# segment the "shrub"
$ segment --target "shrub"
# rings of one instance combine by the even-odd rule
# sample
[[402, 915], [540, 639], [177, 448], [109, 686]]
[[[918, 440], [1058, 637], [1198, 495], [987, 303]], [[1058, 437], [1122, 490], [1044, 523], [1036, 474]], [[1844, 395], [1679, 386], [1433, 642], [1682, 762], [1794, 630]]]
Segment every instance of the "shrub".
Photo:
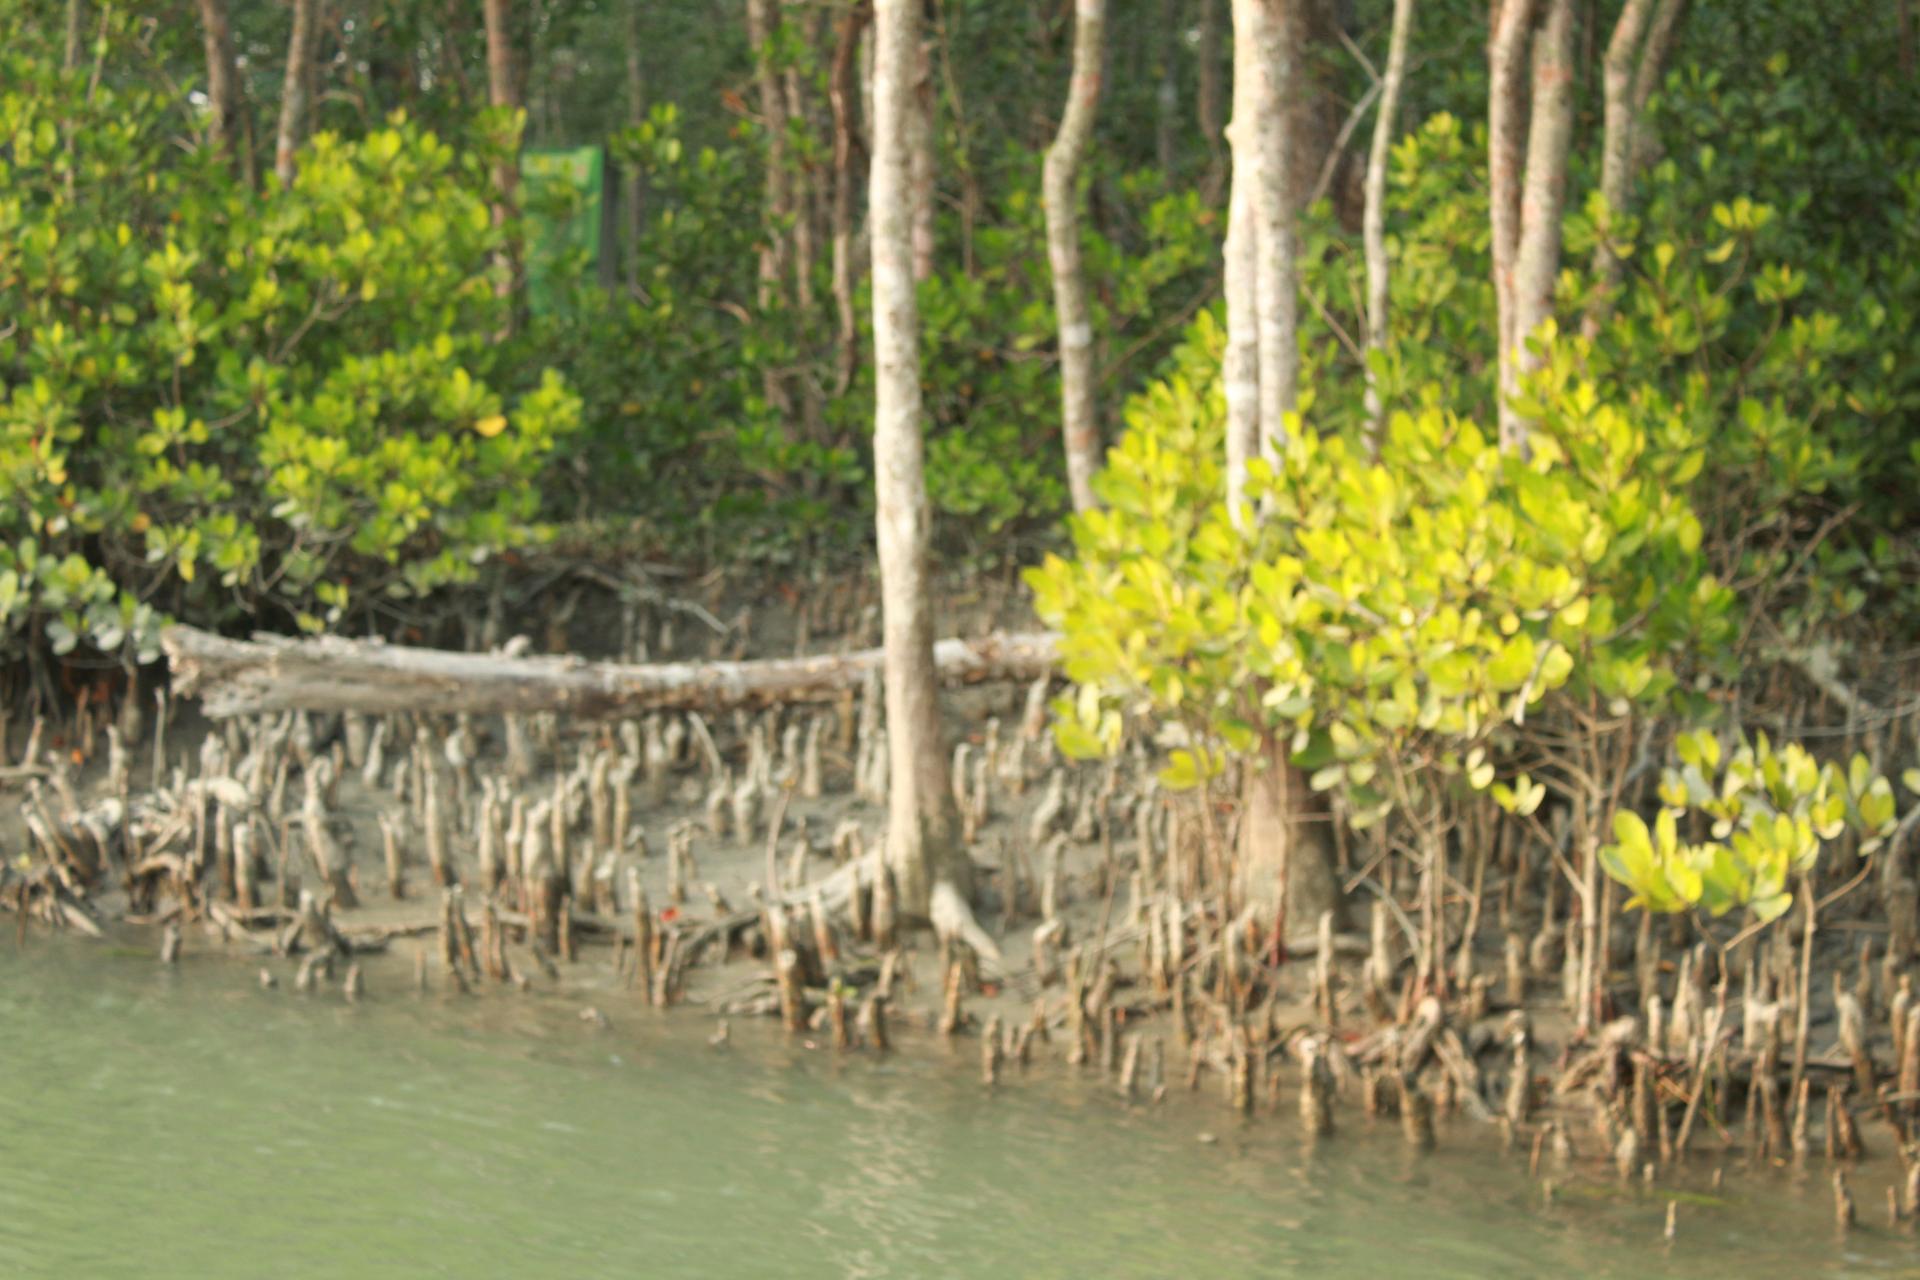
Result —
[[29, 40], [8, 53], [0, 132], [13, 141], [0, 180], [0, 306], [11, 326], [0, 343], [0, 473], [15, 499], [0, 509], [0, 646], [42, 636], [60, 653], [80, 642], [150, 654], [161, 612], [213, 625], [260, 614], [316, 629], [472, 580], [488, 557], [539, 538], [537, 483], [556, 444], [575, 424], [577, 400], [552, 370], [519, 376], [489, 262], [500, 241], [487, 208], [487, 164], [518, 125], [496, 116], [481, 121], [481, 138], [462, 150], [400, 117], [357, 140], [321, 133], [304, 149], [290, 190], [249, 191], [214, 153], [177, 149], [174, 139], [195, 124], [127, 45], [127, 20], [110, 14], [102, 56], [114, 69], [96, 85]]
[[[1071, 521], [1075, 558], [1052, 557], [1028, 575], [1042, 617], [1062, 631], [1063, 670], [1081, 689], [1057, 708], [1059, 742], [1070, 755], [1114, 750], [1129, 713], [1170, 717], [1185, 726], [1190, 746], [1174, 753], [1161, 781], [1192, 787], [1268, 743], [1290, 751], [1318, 789], [1341, 789], [1362, 826], [1395, 811], [1424, 829], [1454, 789], [1487, 790], [1499, 777], [1509, 806], [1538, 804], [1537, 783], [1515, 771], [1515, 761], [1567, 758], [1557, 739], [1566, 719], [1618, 718], [1689, 696], [1682, 678], [1712, 666], [1733, 625], [1731, 594], [1706, 571], [1699, 523], [1679, 486], [1699, 457], [1657, 449], [1632, 410], [1603, 403], [1566, 360], [1554, 360], [1528, 387], [1536, 434], [1530, 459], [1503, 450], [1471, 420], [1435, 406], [1394, 416], [1376, 461], [1345, 439], [1297, 428], [1273, 471], [1256, 462], [1241, 531], [1224, 505], [1218, 328], [1203, 320], [1172, 377], [1132, 402], [1128, 428], [1097, 485], [1106, 507]], [[1553, 735], [1538, 733], [1543, 719], [1565, 711]]]

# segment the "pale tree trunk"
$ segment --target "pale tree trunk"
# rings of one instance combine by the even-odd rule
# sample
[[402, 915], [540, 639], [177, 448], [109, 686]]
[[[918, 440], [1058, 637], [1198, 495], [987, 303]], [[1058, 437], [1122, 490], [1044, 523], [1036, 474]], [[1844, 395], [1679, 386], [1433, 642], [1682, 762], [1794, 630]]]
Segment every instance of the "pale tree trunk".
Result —
[[[1520, 237], [1515, 265], [1515, 317], [1509, 395], [1517, 392], [1520, 378], [1540, 366], [1541, 360], [1526, 344], [1553, 315], [1553, 294], [1560, 263], [1562, 219], [1573, 118], [1573, 29], [1572, 0], [1550, 0], [1534, 42], [1532, 98], [1525, 178], [1521, 196]], [[1525, 450], [1527, 425], [1509, 406], [1512, 434], [1504, 417], [1502, 443]]]
[[1389, 160], [1397, 123], [1398, 104], [1404, 80], [1407, 42], [1412, 25], [1415, 0], [1395, 0], [1388, 53], [1366, 171], [1363, 210], [1363, 240], [1367, 282], [1367, 349], [1369, 357], [1365, 374], [1365, 403], [1370, 451], [1377, 457], [1386, 415], [1372, 356], [1386, 351], [1389, 324], [1390, 272], [1385, 236], [1385, 207]]
[[1160, 15], [1162, 29], [1153, 45], [1157, 52], [1159, 83], [1156, 95], [1156, 162], [1164, 183], [1169, 183], [1178, 160], [1180, 123], [1177, 60], [1181, 42], [1178, 35], [1180, 0], [1162, 0]]
[[82, 40], [83, 8], [82, 0], [67, 0], [65, 31], [65, 47], [63, 65], [65, 69], [71, 71], [78, 65]]
[[[1261, 182], [1262, 156], [1257, 139], [1259, 84], [1255, 44], [1250, 34], [1237, 33], [1233, 44], [1232, 119], [1225, 132], [1232, 151], [1232, 179], [1229, 194], [1223, 282], [1227, 329], [1222, 375], [1226, 414], [1226, 495], [1230, 516], [1236, 528], [1245, 527], [1248, 463], [1258, 453], [1260, 440], [1259, 325], [1257, 305], [1257, 233], [1254, 192]], [[1248, 0], [1234, 0], [1236, 25]]]
[[1332, 911], [1338, 923], [1344, 896], [1334, 869], [1330, 848], [1330, 819], [1321, 797], [1312, 791], [1305, 772], [1287, 760], [1285, 749], [1268, 743], [1260, 756], [1246, 761], [1233, 892], [1240, 905], [1253, 907], [1265, 925], [1279, 928], [1282, 938], [1313, 934], [1322, 913]]
[[[509, 0], [484, 0], [483, 12], [486, 38], [489, 105], [516, 111], [520, 106], [520, 98], [515, 81], [513, 51], [509, 29]], [[514, 216], [519, 174], [517, 143], [515, 152], [499, 161], [494, 174], [495, 200], [492, 212], [495, 227], [507, 227]], [[503, 247], [497, 267], [496, 292], [500, 297], [517, 297], [521, 257], [511, 236]]]
[[[766, 138], [764, 226], [758, 258], [758, 305], [762, 312], [785, 305], [789, 231], [785, 224], [792, 207], [786, 150], [786, 102], [778, 73], [772, 64], [772, 0], [747, 0], [746, 13], [748, 40], [756, 68], [755, 76], [759, 113]], [[763, 398], [784, 423], [791, 417], [793, 403], [783, 371], [769, 364], [762, 371]]]
[[765, 204], [765, 231], [758, 259], [759, 305], [764, 309], [783, 301], [787, 259], [787, 230], [784, 224], [791, 210], [786, 145], [786, 102], [777, 71], [772, 62], [772, 0], [748, 0], [746, 7], [748, 38], [756, 68], [755, 77], [759, 112], [766, 141]]
[[866, 24], [861, 33], [858, 55], [861, 109], [860, 116], [867, 129], [869, 149], [872, 143], [872, 126], [874, 119], [874, 75], [875, 41], [871, 11], [873, 0], [868, 0], [864, 6], [868, 11]]
[[1196, 100], [1196, 120], [1208, 150], [1209, 161], [1202, 187], [1204, 197], [1210, 201], [1216, 197], [1225, 178], [1224, 123], [1222, 117], [1220, 0], [1200, 0], [1197, 49], [1198, 70]]
[[[626, 40], [625, 61], [628, 119], [631, 125], [638, 126], [647, 122], [648, 110], [645, 70], [641, 52], [643, 33], [642, 24], [643, 8], [648, 0], [628, 0], [626, 15]], [[637, 164], [625, 177], [623, 185], [624, 220], [626, 228], [626, 262], [627, 286], [631, 292], [639, 288], [638, 261], [640, 244], [645, 232], [643, 180]]]
[[1533, 15], [1532, 0], [1503, 0], [1494, 11], [1489, 53], [1489, 207], [1492, 267], [1496, 306], [1497, 390], [1500, 438], [1503, 444], [1512, 444], [1519, 426], [1507, 402], [1510, 391], [1510, 354], [1515, 341], [1515, 271], [1518, 252], [1526, 111], [1523, 59]]
[[971, 865], [960, 843], [938, 713], [928, 568], [930, 515], [924, 481], [910, 133], [920, 53], [920, 0], [876, 0], [873, 141], [869, 196], [876, 395], [874, 453], [877, 539], [883, 615], [884, 677], [889, 766], [886, 862], [896, 879], [903, 910], [924, 916], [936, 881], [950, 880], [963, 897], [971, 898]]
[[[813, 193], [807, 172], [802, 165], [792, 165], [789, 172], [789, 200], [792, 212], [792, 264], [796, 305], [803, 312], [811, 312], [813, 304], [813, 279], [816, 261], [816, 224]], [[799, 65], [789, 65], [783, 72], [787, 119], [800, 125], [808, 136], [813, 136], [811, 115]], [[786, 0], [787, 8], [798, 18], [804, 44], [810, 50], [817, 45], [819, 10], [811, 8], [802, 9], [796, 0]]]
[[1635, 60], [1653, 0], [1626, 0], [1607, 47], [1602, 74], [1604, 105], [1600, 191], [1606, 210], [1606, 225], [1595, 246], [1591, 269], [1596, 282], [1595, 295], [1582, 326], [1587, 337], [1595, 336], [1612, 306], [1623, 272], [1623, 262], [1613, 248], [1620, 236], [1620, 222], [1627, 209], [1633, 174], [1631, 168], [1635, 124], [1631, 93]]
[[1631, 114], [1634, 123], [1630, 168], [1632, 176], [1645, 170], [1651, 157], [1653, 139], [1645, 124], [1647, 108], [1652, 96], [1663, 78], [1680, 17], [1685, 7], [1685, 0], [1659, 0], [1634, 77]]
[[935, 261], [935, 195], [937, 164], [937, 98], [932, 68], [932, 44], [916, 35], [907, 126], [911, 211], [911, 236], [913, 279], [920, 282], [932, 277]]
[[[1293, 53], [1275, 0], [1234, 0], [1234, 65], [1233, 120], [1228, 132], [1233, 158], [1224, 286], [1228, 310], [1228, 343], [1223, 372], [1228, 409], [1228, 501], [1237, 527], [1253, 514], [1244, 500], [1247, 463], [1256, 450], [1276, 450], [1284, 437], [1284, 413], [1292, 410], [1298, 359], [1288, 173], [1286, 135], [1292, 128], [1283, 95]], [[1234, 895], [1275, 924], [1316, 923], [1322, 911], [1339, 911], [1341, 894], [1332, 872], [1327, 823], [1316, 820], [1305, 774], [1287, 758], [1286, 748], [1269, 743], [1259, 758], [1249, 760], [1242, 780], [1241, 835], [1234, 868]]]
[[314, 0], [294, 0], [283, 92], [276, 136], [275, 173], [282, 190], [291, 187], [295, 175], [295, 155], [304, 135], [314, 36]]
[[854, 207], [856, 174], [864, 151], [855, 114], [857, 67], [862, 35], [871, 19], [871, 5], [863, 0], [843, 13], [837, 29], [835, 51], [828, 82], [833, 124], [833, 197], [831, 211], [832, 284], [837, 322], [837, 367], [835, 394], [844, 394], [853, 381], [859, 360], [859, 340], [855, 299]]
[[217, 149], [230, 149], [239, 144], [239, 91], [231, 33], [225, 0], [198, 0], [198, 5], [207, 71], [207, 94], [209, 105], [209, 139]]
[[1298, 293], [1294, 246], [1290, 96], [1297, 63], [1296, 28], [1279, 0], [1243, 0], [1248, 10], [1256, 55], [1258, 179], [1252, 191], [1256, 236], [1255, 261], [1261, 457], [1275, 464], [1287, 438], [1286, 418], [1296, 407], [1299, 358], [1297, 319]]
[[1092, 482], [1100, 457], [1095, 401], [1094, 333], [1084, 274], [1077, 207], [1077, 181], [1090, 138], [1101, 87], [1104, 0], [1077, 0], [1070, 86], [1058, 133], [1046, 154], [1043, 170], [1043, 199], [1058, 332], [1065, 458], [1073, 510], [1084, 513], [1096, 505]]
[[[818, 185], [806, 165], [797, 157], [789, 159], [787, 196], [790, 213], [790, 263], [794, 306], [803, 335], [812, 324], [815, 300], [814, 285], [820, 228]], [[785, 380], [793, 389], [789, 394], [797, 398], [805, 438], [816, 441], [825, 439], [825, 390], [818, 379], [802, 368], [789, 371]], [[817, 137], [816, 121], [800, 64], [792, 62], [782, 72], [787, 129], [809, 139]], [[821, 9], [798, 0], [782, 0], [803, 48], [811, 52], [819, 45]]]

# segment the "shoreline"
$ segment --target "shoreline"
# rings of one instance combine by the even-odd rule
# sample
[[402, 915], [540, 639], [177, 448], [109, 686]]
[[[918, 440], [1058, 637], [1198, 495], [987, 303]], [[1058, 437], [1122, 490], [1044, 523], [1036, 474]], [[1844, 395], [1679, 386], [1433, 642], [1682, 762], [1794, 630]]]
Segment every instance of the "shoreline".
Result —
[[[163, 710], [164, 768], [117, 723], [88, 726], [105, 749], [77, 765], [59, 753], [86, 733], [37, 726], [0, 789], [27, 798], [0, 823], [0, 846], [36, 854], [9, 867], [0, 902], [20, 930], [142, 927], [159, 955], [214, 947], [260, 965], [289, 991], [357, 980], [377, 990], [545, 991], [617, 1022], [642, 1005], [699, 1008], [726, 1027], [767, 1016], [830, 1053], [874, 1053], [874, 1044], [946, 1039], [975, 1077], [1011, 1081], [1024, 1069], [1069, 1069], [1144, 1107], [1169, 1093], [1205, 1091], [1222, 1115], [1297, 1126], [1306, 1137], [1388, 1125], [1414, 1150], [1433, 1148], [1456, 1115], [1549, 1181], [1555, 1168], [1609, 1170], [1615, 1180], [1688, 1179], [1706, 1164], [1782, 1162], [1899, 1184], [1895, 1219], [1911, 1224], [1920, 1205], [1920, 1162], [1897, 1141], [1920, 1039], [1902, 1044], [1912, 980], [1857, 897], [1830, 914], [1811, 954], [1785, 928], [1724, 953], [1662, 921], [1627, 916], [1611, 931], [1604, 985], [1618, 1015], [1583, 1040], [1567, 1011], [1569, 910], [1554, 866], [1461, 855], [1446, 989], [1429, 989], [1396, 925], [1393, 881], [1375, 887], [1364, 929], [1287, 939], [1283, 957], [1248, 912], [1228, 917], [1196, 800], [1158, 790], [1144, 743], [1105, 763], [1062, 762], [1044, 725], [1044, 683], [955, 690], [943, 704], [981, 892], [973, 905], [995, 957], [903, 927], [871, 867], [884, 818], [884, 755], [872, 689], [837, 706], [577, 725], [555, 717], [360, 717], [293, 713], [214, 722]], [[1804, 1083], [1795, 1090], [1784, 1047], [1794, 1022], [1786, 1004], [1804, 955], [1815, 977]], [[814, 628], [762, 621], [762, 645], [779, 651]], [[842, 636], [856, 642], [857, 593], [846, 594]]]

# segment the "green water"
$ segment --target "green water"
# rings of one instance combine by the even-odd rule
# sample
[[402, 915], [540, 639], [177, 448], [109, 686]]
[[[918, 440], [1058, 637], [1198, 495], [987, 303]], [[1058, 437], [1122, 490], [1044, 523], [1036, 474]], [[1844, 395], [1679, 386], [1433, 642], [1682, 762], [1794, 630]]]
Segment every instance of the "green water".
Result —
[[[1190, 1276], [1779, 1276], [1920, 1274], [1915, 1237], [1876, 1225], [1836, 1238], [1823, 1169], [1731, 1176], [1722, 1204], [1684, 1203], [1676, 1243], [1661, 1241], [1662, 1194], [1619, 1187], [1595, 1168], [1570, 1170], [1550, 1207], [1515, 1158], [1463, 1125], [1442, 1130], [1442, 1150], [1421, 1158], [1356, 1119], [1310, 1153], [1286, 1116], [1239, 1128], [1211, 1098], [1133, 1109], [1102, 1088], [1049, 1068], [985, 1091], [972, 1070], [923, 1041], [883, 1061], [810, 1049], [763, 1024], [736, 1025], [728, 1048], [708, 1047], [709, 1020], [692, 1011], [662, 1017], [608, 998], [609, 1029], [580, 1020], [580, 1001], [552, 996], [414, 997], [396, 974], [377, 978], [366, 1002], [258, 988], [250, 967], [208, 956], [164, 972], [143, 952], [39, 938], [19, 950], [0, 943], [0, 1275], [86, 1276]], [[1856, 1176], [1864, 1218], [1880, 1223], [1879, 1182]]]

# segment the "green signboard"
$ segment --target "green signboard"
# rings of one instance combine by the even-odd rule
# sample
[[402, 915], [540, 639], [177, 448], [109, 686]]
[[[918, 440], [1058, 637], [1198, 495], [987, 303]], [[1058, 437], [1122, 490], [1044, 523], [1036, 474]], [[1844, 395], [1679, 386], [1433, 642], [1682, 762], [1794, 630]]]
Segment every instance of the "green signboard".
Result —
[[605, 151], [600, 147], [524, 150], [521, 157], [524, 212], [527, 220], [526, 295], [529, 308], [536, 312], [548, 312], [559, 300], [559, 289], [553, 277], [564, 256], [583, 251], [586, 259], [583, 279], [605, 285], [611, 281], [613, 199]]

